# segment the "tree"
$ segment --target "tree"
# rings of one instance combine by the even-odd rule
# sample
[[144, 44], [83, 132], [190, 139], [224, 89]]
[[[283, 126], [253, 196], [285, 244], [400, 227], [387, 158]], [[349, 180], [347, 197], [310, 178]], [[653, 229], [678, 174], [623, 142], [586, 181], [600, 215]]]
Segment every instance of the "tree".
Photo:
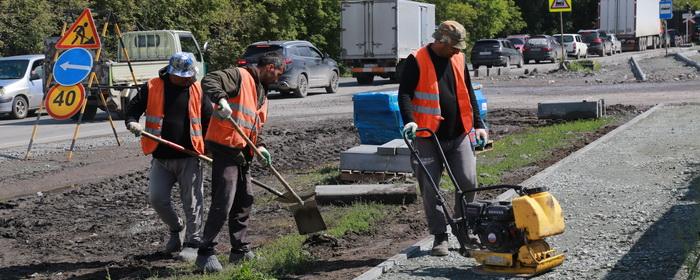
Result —
[[44, 0], [16, 0], [12, 1], [0, 1], [0, 48], [5, 56], [22, 54], [39, 53], [43, 53], [43, 39], [53, 32], [53, 26], [54, 17], [51, 12], [52, 10], [48, 2]]

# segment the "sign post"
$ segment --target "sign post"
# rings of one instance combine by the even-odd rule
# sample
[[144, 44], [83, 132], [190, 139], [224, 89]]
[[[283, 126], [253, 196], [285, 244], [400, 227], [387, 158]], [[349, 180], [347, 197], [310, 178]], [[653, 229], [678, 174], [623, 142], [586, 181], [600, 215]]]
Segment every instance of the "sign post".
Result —
[[690, 36], [689, 31], [689, 26], [691, 23], [695, 23], [694, 16], [693, 14], [689, 12], [690, 13], [684, 13], [683, 16], [683, 21], [686, 25], [686, 37], [685, 42], [687, 43], [692, 40], [692, 36]]
[[666, 55], [668, 55], [668, 47], [670, 39], [668, 33], [668, 25], [667, 21], [668, 19], [672, 19], [673, 15], [673, 7], [672, 0], [662, 0], [659, 5], [659, 12], [660, 20], [661, 18], [664, 22], [664, 34], [666, 49]]
[[562, 55], [560, 64], [560, 68], [564, 68], [564, 63], [566, 59], [566, 52], [564, 44], [563, 19], [563, 12], [571, 12], [572, 8], [572, 0], [548, 0], [549, 4], [548, 6], [550, 12], [558, 12], [560, 15], [560, 42], [562, 50]]

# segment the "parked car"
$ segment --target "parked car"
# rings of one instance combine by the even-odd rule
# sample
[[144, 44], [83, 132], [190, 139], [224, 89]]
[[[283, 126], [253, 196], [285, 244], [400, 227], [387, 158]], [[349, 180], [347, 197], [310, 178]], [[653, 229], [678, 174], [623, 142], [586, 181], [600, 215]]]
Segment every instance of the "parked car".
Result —
[[613, 50], [612, 43], [607, 37], [608, 37], [606, 32], [602, 30], [596, 29], [589, 30], [579, 30], [578, 33], [582, 36], [583, 42], [588, 45], [588, 52], [591, 54], [596, 54], [600, 56], [612, 55]]
[[507, 40], [509, 40], [513, 46], [517, 49], [522, 53], [524, 47], [529, 37], [529, 35], [524, 34], [522, 35], [511, 35], [507, 37]]
[[306, 97], [309, 88], [315, 88], [320, 87], [325, 89], [327, 93], [333, 93], [337, 92], [339, 79], [339, 70], [336, 61], [331, 58], [328, 54], [323, 53], [311, 43], [307, 41], [261, 41], [249, 45], [243, 55], [243, 58], [238, 61], [239, 66], [250, 64], [256, 64], [260, 56], [267, 52], [272, 51], [278, 52], [285, 57], [286, 68], [283, 74], [280, 78], [277, 83], [270, 85], [269, 89], [278, 91], [283, 94], [292, 94], [297, 97]]
[[476, 69], [483, 65], [488, 67], [499, 66], [509, 67], [514, 64], [519, 68], [523, 68], [524, 61], [521, 53], [506, 39], [483, 39], [477, 41], [471, 51], [471, 62], [474, 69]]
[[537, 35], [529, 38], [527, 43], [524, 49], [523, 54], [525, 62], [528, 63], [534, 59], [537, 64], [544, 60], [549, 60], [555, 63], [562, 55], [561, 45], [552, 37], [548, 35]]
[[21, 55], [21, 56], [0, 57], [0, 114], [9, 113], [14, 119], [21, 119], [37, 111], [43, 99], [43, 71], [44, 55]]
[[612, 46], [612, 52], [615, 53], [622, 53], [622, 45], [621, 41], [617, 38], [615, 34], [609, 33], [607, 37], [611, 42]]
[[[582, 57], [588, 58], [588, 48], [586, 44], [582, 40], [581, 36], [578, 34], [563, 34], [563, 43], [568, 56], [572, 56], [578, 59]], [[557, 42], [561, 42], [561, 35], [558, 34], [553, 36], [553, 37]]]

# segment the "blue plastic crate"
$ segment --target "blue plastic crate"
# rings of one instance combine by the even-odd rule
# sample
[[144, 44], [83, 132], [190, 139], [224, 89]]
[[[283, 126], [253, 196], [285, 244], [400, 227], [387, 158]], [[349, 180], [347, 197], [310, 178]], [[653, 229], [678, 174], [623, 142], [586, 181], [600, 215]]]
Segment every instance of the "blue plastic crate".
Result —
[[360, 138], [360, 142], [363, 144], [380, 145], [392, 140], [401, 138], [401, 131], [403, 124], [398, 105], [398, 91], [391, 91], [389, 92], [368, 92], [358, 93], [353, 95], [354, 114], [354, 123], [358, 131]]
[[488, 113], [487, 99], [484, 95], [482, 91], [482, 85], [479, 83], [472, 83], [472, 85], [474, 89], [475, 96], [477, 100], [477, 106], [479, 106], [481, 120], [486, 121], [487, 111]]

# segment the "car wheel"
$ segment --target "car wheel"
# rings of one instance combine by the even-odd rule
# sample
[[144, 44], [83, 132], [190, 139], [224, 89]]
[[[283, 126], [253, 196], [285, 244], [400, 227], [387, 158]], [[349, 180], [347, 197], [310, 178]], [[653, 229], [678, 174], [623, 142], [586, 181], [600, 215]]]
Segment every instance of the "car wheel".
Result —
[[336, 93], [338, 89], [339, 77], [338, 73], [334, 71], [333, 71], [329, 83], [329, 85], [330, 86], [326, 87], [326, 92], [329, 93]]
[[510, 57], [508, 57], [504, 66], [506, 68], [510, 68]]
[[524, 64], [524, 60], [521, 56], [519, 62], [517, 65], [518, 68], [523, 68]]
[[302, 98], [306, 96], [307, 96], [308, 90], [308, 81], [305, 75], [301, 73], [298, 77], [297, 84], [297, 88], [293, 90], [295, 98], [296, 97]]
[[22, 119], [26, 117], [28, 113], [28, 103], [25, 97], [20, 96], [16, 96], [13, 101], [11, 116], [16, 119]]
[[588, 52], [586, 51], [585, 55], [584, 53], [584, 58], [587, 59], [588, 59]]
[[535, 60], [535, 63], [538, 64], [541, 62], [539, 60]]

